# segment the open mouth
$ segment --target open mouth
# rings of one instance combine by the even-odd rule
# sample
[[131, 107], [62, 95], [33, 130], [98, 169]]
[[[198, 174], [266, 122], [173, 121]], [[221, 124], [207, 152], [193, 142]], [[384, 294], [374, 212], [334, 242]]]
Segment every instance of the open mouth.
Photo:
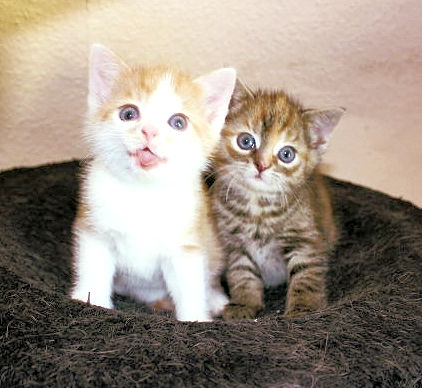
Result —
[[146, 148], [136, 150], [135, 152], [131, 152], [129, 153], [132, 158], [134, 158], [136, 165], [142, 168], [150, 168], [155, 166], [161, 162], [166, 160], [165, 159], [160, 157], [153, 152], [147, 147], [144, 147]]

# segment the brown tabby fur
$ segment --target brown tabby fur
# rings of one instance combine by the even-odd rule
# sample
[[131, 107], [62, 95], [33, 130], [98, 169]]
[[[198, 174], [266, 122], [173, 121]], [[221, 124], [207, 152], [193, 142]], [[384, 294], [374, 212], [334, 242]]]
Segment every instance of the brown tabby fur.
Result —
[[[337, 123], [344, 110], [340, 108], [321, 111], [304, 109], [283, 92], [252, 91], [243, 87], [238, 82], [222, 134], [221, 142], [213, 160], [215, 181], [212, 187], [213, 214], [217, 222], [220, 239], [224, 247], [226, 256], [226, 275], [231, 301], [222, 314], [227, 319], [253, 318], [263, 307], [263, 290], [265, 286], [273, 286], [288, 281], [288, 289], [285, 316], [294, 317], [326, 306], [325, 278], [329, 255], [336, 243], [338, 232], [333, 218], [329, 194], [317, 167], [331, 131]], [[241, 150], [236, 142], [237, 136], [244, 132], [253, 134], [255, 138], [261, 139], [253, 150]], [[289, 164], [282, 163], [277, 156], [279, 143], [293, 147], [297, 152], [295, 161]], [[267, 168], [262, 174], [264, 184], [259, 176], [259, 164]]]

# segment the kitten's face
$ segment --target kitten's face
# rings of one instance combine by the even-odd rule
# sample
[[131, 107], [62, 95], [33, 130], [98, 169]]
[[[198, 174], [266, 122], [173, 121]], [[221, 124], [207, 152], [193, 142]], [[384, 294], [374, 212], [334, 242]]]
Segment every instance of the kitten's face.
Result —
[[[235, 75], [234, 71], [222, 71], [222, 89], [211, 90], [217, 94], [214, 99], [220, 99], [218, 107], [209, 107], [206, 100], [209, 89], [205, 90], [203, 79], [195, 80], [186, 75], [169, 68], [159, 67], [147, 68], [126, 66], [109, 52], [103, 51], [107, 58], [97, 65], [92, 59], [90, 94], [90, 123], [87, 136], [93, 148], [94, 155], [102, 159], [114, 169], [127, 171], [140, 176], [162, 177], [175, 179], [185, 172], [195, 172], [201, 170], [218, 139], [233, 88]], [[216, 115], [224, 117], [218, 122], [212, 122]], [[211, 81], [212, 87], [216, 83], [215, 76]]]
[[[117, 80], [110, 97], [105, 105], [101, 106], [96, 117], [102, 128], [95, 131], [95, 136], [100, 155], [116, 166], [128, 169], [136, 174], [169, 174], [192, 164], [202, 165], [207, 155], [202, 145], [214, 144], [216, 138], [208, 128], [208, 124], [202, 122], [203, 108], [198, 104], [193, 104], [194, 98], [200, 98], [200, 90], [185, 80], [174, 79], [178, 76], [163, 69], [148, 70], [140, 69], [124, 72]], [[175, 83], [184, 81], [184, 88]], [[198, 127], [205, 129], [200, 132]]]
[[254, 93], [246, 90], [236, 91], [233, 98], [230, 110], [215, 159], [219, 179], [224, 179], [227, 185], [234, 184], [244, 186], [255, 191], [267, 193], [291, 193], [295, 187], [304, 183], [318, 163], [331, 131], [342, 114], [342, 109], [323, 111], [305, 111], [282, 92], [274, 93], [258, 91]]

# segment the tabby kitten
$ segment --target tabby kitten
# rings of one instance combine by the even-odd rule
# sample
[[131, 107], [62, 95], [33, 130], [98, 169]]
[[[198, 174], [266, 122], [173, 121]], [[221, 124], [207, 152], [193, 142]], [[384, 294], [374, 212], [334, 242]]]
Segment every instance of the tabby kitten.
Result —
[[267, 286], [275, 286], [287, 280], [288, 287], [285, 316], [294, 317], [323, 307], [326, 303], [325, 279], [329, 255], [336, 243], [337, 231], [333, 218], [329, 195], [317, 167], [332, 132], [344, 112], [343, 108], [320, 110], [305, 109], [281, 91], [251, 91], [238, 82], [233, 96], [220, 143], [214, 159], [215, 181], [211, 189], [213, 213], [217, 221], [219, 237], [224, 247], [226, 256], [226, 275], [231, 300], [224, 310], [223, 316], [227, 319], [252, 318], [263, 308], [263, 289]]
[[227, 302], [219, 283], [219, 275], [222, 269], [222, 254], [210, 214], [210, 202], [201, 177], [209, 156], [218, 141], [235, 83], [236, 75], [234, 69], [222, 69], [195, 79], [168, 67], [154, 67], [128, 66], [102, 45], [93, 45], [91, 51], [88, 104], [89, 108], [86, 137], [93, 157], [85, 169], [77, 215], [74, 225], [74, 264], [75, 280], [71, 294], [72, 298], [107, 308], [113, 307], [111, 298], [113, 291], [130, 295], [142, 301], [153, 304], [171, 299], [174, 305], [177, 319], [184, 321], [207, 321], [221, 312]]

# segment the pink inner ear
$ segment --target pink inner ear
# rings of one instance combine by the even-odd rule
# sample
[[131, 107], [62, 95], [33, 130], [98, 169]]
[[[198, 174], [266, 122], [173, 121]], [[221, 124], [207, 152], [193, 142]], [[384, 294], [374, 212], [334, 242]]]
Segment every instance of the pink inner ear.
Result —
[[320, 115], [315, 121], [312, 126], [312, 129], [316, 138], [315, 139], [313, 145], [316, 147], [326, 144], [328, 141], [328, 139], [334, 128], [332, 125], [331, 121], [326, 117], [322, 115]]
[[208, 96], [208, 98], [206, 100], [207, 105], [211, 108], [209, 112], [208, 117], [209, 121], [213, 122], [216, 118], [218, 114], [218, 108], [221, 102], [219, 101], [221, 100], [220, 96], [216, 95], [210, 95], [212, 96]]
[[310, 127], [312, 142], [312, 146], [316, 148], [326, 145], [333, 131], [341, 117], [344, 112], [344, 108], [335, 108], [337, 109], [325, 110], [320, 110], [322, 111], [315, 110], [307, 112], [308, 117], [310, 121]]
[[196, 79], [196, 81], [201, 87], [205, 94], [205, 101], [208, 107], [208, 119], [213, 127], [214, 126], [220, 130], [224, 122], [231, 96], [235, 85], [236, 75], [234, 69], [230, 69], [221, 69]]
[[221, 110], [227, 109], [228, 104], [231, 96], [232, 90], [230, 90], [230, 85], [232, 82], [232, 78], [222, 77], [219, 79], [214, 79], [215, 83], [211, 85], [210, 84], [211, 88], [209, 88], [209, 93], [206, 99], [206, 102], [210, 109], [209, 117], [208, 117], [210, 121], [214, 121], [219, 114]]
[[320, 146], [321, 146], [327, 143], [327, 142], [324, 137], [322, 137], [318, 136], [312, 143], [312, 147], [317, 148]]
[[110, 94], [113, 85], [122, 69], [122, 65], [112, 52], [100, 45], [93, 45], [91, 49], [90, 66], [90, 96], [93, 103], [98, 104], [104, 103]]

